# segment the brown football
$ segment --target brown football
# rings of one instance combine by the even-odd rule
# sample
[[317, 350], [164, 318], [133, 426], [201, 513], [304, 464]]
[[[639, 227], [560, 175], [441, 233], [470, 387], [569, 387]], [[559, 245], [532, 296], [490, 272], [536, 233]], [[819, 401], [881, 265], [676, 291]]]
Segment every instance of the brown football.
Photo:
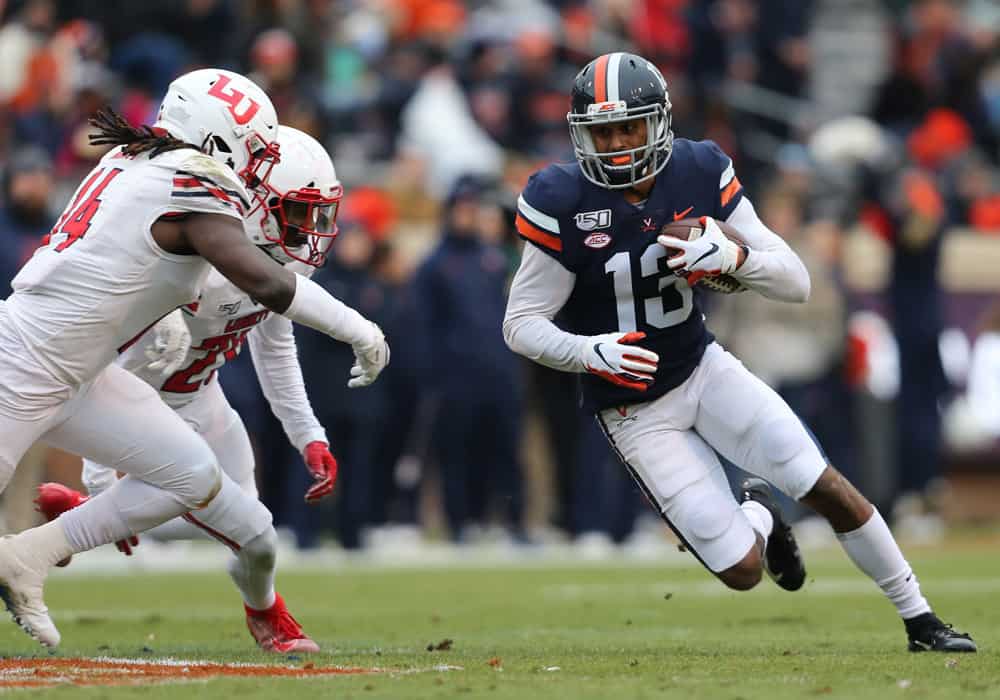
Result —
[[[660, 234], [680, 238], [686, 240], [694, 240], [703, 234], [704, 230], [699, 220], [694, 218], [689, 218], [665, 224], [660, 230]], [[741, 281], [731, 275], [703, 276], [695, 285], [708, 290], [727, 294], [745, 291], [746, 288]], [[745, 242], [734, 227], [723, 221], [715, 220], [726, 237], [740, 245], [745, 244]], [[670, 256], [681, 251], [677, 249], [667, 247]], [[687, 276], [678, 272], [682, 276]]]

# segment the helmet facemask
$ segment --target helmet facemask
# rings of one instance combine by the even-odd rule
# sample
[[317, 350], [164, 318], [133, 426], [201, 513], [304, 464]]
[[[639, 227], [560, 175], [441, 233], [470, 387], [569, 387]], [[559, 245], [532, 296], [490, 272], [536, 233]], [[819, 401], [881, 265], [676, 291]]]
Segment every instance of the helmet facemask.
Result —
[[343, 196], [343, 189], [338, 185], [326, 196], [319, 189], [307, 187], [295, 189], [282, 193], [265, 183], [268, 193], [263, 203], [262, 234], [269, 244], [262, 246], [271, 257], [283, 264], [294, 261], [317, 267], [324, 265], [328, 250], [339, 232], [336, 221], [340, 202]]
[[[672, 149], [673, 135], [671, 128], [671, 104], [666, 100], [660, 103], [629, 108], [624, 101], [595, 103], [588, 105], [585, 114], [570, 112], [567, 117], [575, 154], [584, 175], [590, 182], [608, 189], [627, 189], [655, 177], [666, 166]], [[624, 122], [644, 118], [646, 127], [646, 143], [639, 147], [617, 151], [602, 152], [597, 150], [590, 130], [593, 125]]]
[[[252, 200], [252, 209], [262, 206], [269, 191], [267, 184], [274, 166], [280, 162], [280, 147], [276, 141], [269, 142], [254, 131], [244, 140], [243, 145], [247, 152], [246, 165], [237, 171], [238, 177], [243, 181]], [[225, 140], [215, 135], [210, 135], [211, 148], [220, 151], [231, 151]], [[214, 155], [211, 150], [207, 150], [203, 147], [203, 151]]]

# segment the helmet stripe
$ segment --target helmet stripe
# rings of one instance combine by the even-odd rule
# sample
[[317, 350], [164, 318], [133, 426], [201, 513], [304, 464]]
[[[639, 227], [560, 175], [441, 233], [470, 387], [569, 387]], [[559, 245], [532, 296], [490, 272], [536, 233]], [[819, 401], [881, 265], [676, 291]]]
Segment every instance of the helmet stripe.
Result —
[[605, 54], [598, 58], [595, 65], [594, 76], [594, 93], [595, 103], [607, 102], [607, 71], [610, 54]]
[[609, 60], [607, 68], [607, 101], [616, 102], [620, 100], [619, 87], [619, 71], [621, 59], [623, 54], [619, 52], [610, 54]]

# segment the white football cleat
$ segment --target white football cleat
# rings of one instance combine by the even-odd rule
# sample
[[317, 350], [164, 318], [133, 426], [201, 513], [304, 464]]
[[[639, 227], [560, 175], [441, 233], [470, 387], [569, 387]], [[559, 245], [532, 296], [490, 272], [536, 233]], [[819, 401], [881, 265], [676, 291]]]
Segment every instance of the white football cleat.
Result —
[[48, 567], [41, 562], [36, 562], [43, 568], [41, 572], [32, 567], [13, 542], [15, 535], [0, 537], [0, 596], [15, 622], [30, 636], [44, 646], [53, 648], [59, 645], [61, 637], [50, 617], [43, 598], [43, 587]]

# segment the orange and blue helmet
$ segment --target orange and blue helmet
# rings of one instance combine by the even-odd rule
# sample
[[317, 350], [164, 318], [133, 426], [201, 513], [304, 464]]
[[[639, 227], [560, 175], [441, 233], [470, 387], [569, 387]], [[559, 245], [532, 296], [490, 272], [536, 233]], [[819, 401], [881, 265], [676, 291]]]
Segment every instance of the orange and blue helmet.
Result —
[[[661, 72], [646, 59], [632, 53], [616, 52], [600, 56], [589, 63], [576, 75], [571, 94], [571, 108], [567, 116], [575, 154], [585, 177], [596, 185], [610, 189], [625, 189], [654, 177], [666, 166], [672, 149], [671, 108], [666, 81]], [[596, 149], [590, 130], [593, 125], [627, 121], [645, 118], [647, 138], [643, 146], [620, 151], [601, 152]]]

